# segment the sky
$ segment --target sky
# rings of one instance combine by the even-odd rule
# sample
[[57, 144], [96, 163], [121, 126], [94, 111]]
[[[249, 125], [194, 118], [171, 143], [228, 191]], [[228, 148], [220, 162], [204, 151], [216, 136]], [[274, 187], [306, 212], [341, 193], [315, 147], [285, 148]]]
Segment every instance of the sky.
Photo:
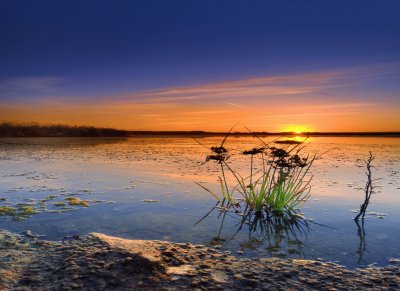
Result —
[[239, 121], [239, 131], [244, 125], [255, 131], [400, 131], [400, 1], [396, 0], [331, 0], [135, 0], [91, 1], [79, 0], [0, 0], [0, 120], [23, 122], [56, 123], [75, 125], [89, 125], [134, 130], [193, 130], [226, 131]]

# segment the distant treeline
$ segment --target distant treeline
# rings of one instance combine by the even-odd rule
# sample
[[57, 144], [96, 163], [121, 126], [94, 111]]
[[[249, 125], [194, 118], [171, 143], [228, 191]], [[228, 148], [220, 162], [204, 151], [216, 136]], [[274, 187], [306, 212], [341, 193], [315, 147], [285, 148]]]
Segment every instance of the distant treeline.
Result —
[[79, 126], [57, 125], [44, 125], [33, 123], [22, 123], [2, 122], [0, 125], [0, 137], [125, 137], [129, 135], [128, 131], [119, 130], [108, 128], [99, 128], [88, 126]]

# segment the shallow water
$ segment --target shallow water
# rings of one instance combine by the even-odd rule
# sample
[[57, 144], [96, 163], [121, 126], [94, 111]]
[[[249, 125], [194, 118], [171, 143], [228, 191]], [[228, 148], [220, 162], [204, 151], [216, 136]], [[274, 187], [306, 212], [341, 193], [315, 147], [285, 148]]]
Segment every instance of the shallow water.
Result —
[[[50, 240], [60, 240], [66, 236], [99, 232], [134, 239], [154, 239], [217, 245], [245, 257], [260, 257], [273, 256], [337, 261], [349, 267], [372, 264], [387, 265], [390, 258], [400, 258], [400, 138], [360, 138], [340, 137], [310, 138], [304, 151], [313, 154], [324, 154], [313, 164], [312, 196], [301, 210], [310, 221], [300, 229], [292, 228], [290, 233], [276, 225], [265, 225], [252, 230], [246, 225], [239, 229], [238, 217], [234, 215], [222, 215], [216, 210], [199, 223], [195, 225], [215, 204], [215, 198], [194, 183], [195, 181], [218, 192], [219, 166], [212, 161], [203, 163], [209, 151], [190, 138], [182, 137], [139, 137], [130, 139], [68, 138], [0, 139], [0, 206], [14, 206], [19, 203], [36, 208], [40, 213], [15, 219], [7, 216], [0, 216], [0, 228], [21, 232], [27, 229]], [[375, 155], [373, 175], [376, 192], [372, 197], [364, 227], [365, 237], [352, 219], [363, 200], [363, 188], [366, 180], [364, 160], [368, 158], [370, 150]], [[234, 153], [259, 145], [259, 140], [249, 137], [230, 137], [225, 145], [234, 151], [228, 163], [245, 173], [249, 160]], [[205, 146], [217, 146], [221, 141], [221, 137], [199, 138]], [[65, 197], [76, 197], [82, 200], [88, 200], [89, 207], [69, 204]]]

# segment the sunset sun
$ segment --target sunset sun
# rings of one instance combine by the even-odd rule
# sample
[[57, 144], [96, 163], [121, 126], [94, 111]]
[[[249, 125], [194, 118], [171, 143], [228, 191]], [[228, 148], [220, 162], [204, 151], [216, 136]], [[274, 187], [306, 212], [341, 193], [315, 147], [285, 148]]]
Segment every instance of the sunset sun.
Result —
[[310, 128], [310, 127], [299, 125], [292, 125], [284, 127], [283, 128], [282, 132], [289, 132], [297, 134], [301, 134], [303, 133], [313, 131]]

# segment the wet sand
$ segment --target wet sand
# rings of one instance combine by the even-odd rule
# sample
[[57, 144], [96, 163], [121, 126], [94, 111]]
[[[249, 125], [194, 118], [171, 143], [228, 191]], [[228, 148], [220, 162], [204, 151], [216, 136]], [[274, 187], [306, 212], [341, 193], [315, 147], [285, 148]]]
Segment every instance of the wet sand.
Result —
[[275, 258], [259, 259], [241, 259], [205, 246], [159, 241], [128, 240], [95, 233], [82, 237], [72, 237], [62, 242], [52, 242], [33, 237], [30, 233], [19, 235], [5, 231], [0, 231], [0, 290], [30, 290], [34, 289], [65, 290], [130, 290], [134, 289], [147, 290], [260, 290], [264, 289], [279, 290], [400, 290], [400, 267], [395, 265], [382, 268], [371, 267], [362, 269], [350, 270], [337, 264], [305, 260], [284, 260]]

